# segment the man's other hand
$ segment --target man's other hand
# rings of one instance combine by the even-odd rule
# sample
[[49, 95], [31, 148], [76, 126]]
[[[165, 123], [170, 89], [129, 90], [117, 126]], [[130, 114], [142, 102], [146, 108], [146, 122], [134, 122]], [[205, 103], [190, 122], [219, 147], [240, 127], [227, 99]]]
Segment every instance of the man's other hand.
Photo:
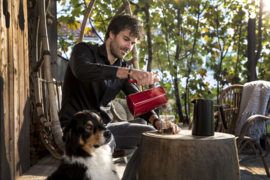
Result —
[[153, 85], [155, 81], [156, 82], [159, 82], [159, 79], [155, 77], [153, 77], [151, 72], [143, 71], [135, 69], [132, 69], [130, 73], [130, 78], [137, 81], [136, 85], [137, 84], [139, 86], [146, 86]]

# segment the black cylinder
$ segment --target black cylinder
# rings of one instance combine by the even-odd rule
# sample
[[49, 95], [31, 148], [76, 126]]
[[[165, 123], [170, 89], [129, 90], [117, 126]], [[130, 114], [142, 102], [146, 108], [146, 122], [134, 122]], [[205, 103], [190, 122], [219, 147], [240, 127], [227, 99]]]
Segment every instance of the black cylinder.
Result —
[[197, 99], [192, 101], [193, 104], [194, 102], [193, 121], [192, 135], [201, 136], [213, 136], [214, 134], [214, 121], [213, 104], [213, 100], [209, 99]]

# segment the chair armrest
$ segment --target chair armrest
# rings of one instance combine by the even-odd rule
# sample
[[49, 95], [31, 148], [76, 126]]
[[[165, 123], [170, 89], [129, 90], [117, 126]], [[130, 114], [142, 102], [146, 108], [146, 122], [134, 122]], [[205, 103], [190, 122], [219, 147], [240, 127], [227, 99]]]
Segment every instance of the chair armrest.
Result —
[[261, 119], [265, 120], [265, 121], [270, 119], [270, 117], [269, 116], [259, 115], [253, 115], [249, 117], [245, 122], [240, 132], [239, 138], [238, 136], [240, 142], [243, 140], [247, 129], [251, 123], [257, 120], [263, 120]]

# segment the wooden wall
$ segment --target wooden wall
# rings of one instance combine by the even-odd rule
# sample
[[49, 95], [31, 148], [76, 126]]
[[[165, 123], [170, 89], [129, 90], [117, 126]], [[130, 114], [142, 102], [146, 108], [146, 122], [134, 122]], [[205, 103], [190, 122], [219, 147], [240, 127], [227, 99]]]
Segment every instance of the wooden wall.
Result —
[[57, 57], [56, 61], [57, 67], [55, 68], [56, 70], [52, 72], [52, 74], [53, 78], [54, 78], [59, 81], [64, 81], [64, 78], [65, 74], [69, 61], [69, 60], [59, 55], [57, 55]]
[[[28, 46], [28, 35], [27, 12], [27, 0], [0, 0], [0, 131], [0, 179], [3, 180], [15, 179], [21, 174], [29, 168], [30, 161], [29, 128], [30, 115], [29, 96], [29, 69]], [[9, 21], [5, 21], [9, 14], [10, 18]], [[7, 2], [7, 8], [2, 6]], [[6, 23], [11, 24], [7, 29]]]

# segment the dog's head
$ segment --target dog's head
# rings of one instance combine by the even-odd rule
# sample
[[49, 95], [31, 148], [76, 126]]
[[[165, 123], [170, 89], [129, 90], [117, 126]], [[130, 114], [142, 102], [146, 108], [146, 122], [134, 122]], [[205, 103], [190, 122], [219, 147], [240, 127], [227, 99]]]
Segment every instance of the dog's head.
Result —
[[[63, 134], [63, 140], [66, 144], [66, 154], [69, 155], [76, 155], [83, 156], [92, 155], [92, 148], [97, 148], [108, 143], [111, 139], [112, 138], [111, 133], [108, 129], [106, 129], [100, 117], [97, 112], [92, 111], [88, 110], [77, 112], [74, 116], [65, 127]], [[86, 154], [84, 153], [87, 152]]]

